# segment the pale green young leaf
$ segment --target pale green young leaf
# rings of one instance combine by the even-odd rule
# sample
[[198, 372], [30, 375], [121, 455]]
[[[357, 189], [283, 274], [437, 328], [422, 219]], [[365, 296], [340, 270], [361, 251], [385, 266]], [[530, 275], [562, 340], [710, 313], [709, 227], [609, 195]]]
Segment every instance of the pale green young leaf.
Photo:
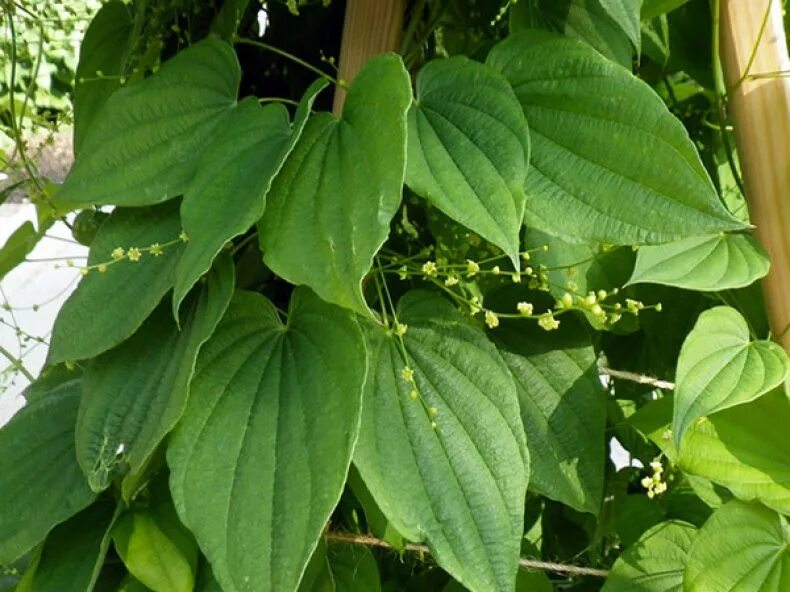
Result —
[[650, 283], [667, 285], [697, 291], [720, 291], [748, 286], [768, 273], [770, 262], [767, 254], [755, 239], [746, 234], [722, 234], [694, 237], [662, 245], [640, 247], [637, 253], [636, 264], [628, 284]]
[[582, 512], [597, 514], [602, 503], [605, 454], [606, 394], [599, 380], [595, 353], [583, 326], [564, 317], [559, 330], [551, 333], [535, 328], [525, 329], [524, 322], [505, 323], [493, 333], [494, 339], [515, 380], [525, 432], [529, 435], [528, 444], [532, 461], [530, 489]]
[[760, 505], [732, 501], [715, 512], [699, 531], [692, 545], [684, 578], [684, 592], [744, 592], [748, 591], [771, 592], [784, 592], [790, 589], [790, 527], [786, 518]]
[[[519, 416], [518, 399], [513, 380], [502, 358], [480, 329], [468, 323], [443, 297], [415, 291], [399, 299], [398, 319], [409, 327], [404, 337], [406, 363], [397, 337], [373, 324], [367, 330], [370, 365], [359, 440], [353, 459], [373, 497], [397, 530], [412, 541], [426, 541], [440, 566], [474, 592], [512, 589], [515, 582], [523, 523], [524, 499], [529, 472], [529, 457]], [[413, 370], [414, 384], [403, 377], [406, 368]]]
[[695, 527], [687, 523], [675, 521], [660, 523], [646, 531], [637, 542], [627, 548], [614, 564], [601, 592], [683, 592], [683, 576], [688, 558], [688, 554], [697, 531]]
[[520, 105], [508, 82], [497, 72], [484, 65], [460, 56], [431, 62], [421, 68], [416, 84], [416, 99], [409, 112], [408, 149], [406, 183], [417, 194], [424, 197], [447, 215], [503, 250], [510, 258], [515, 268], [519, 269], [519, 237], [525, 202], [524, 186], [529, 160], [529, 130]]
[[186, 557], [182, 550], [162, 529], [153, 515], [143, 510], [131, 510], [122, 516], [113, 528], [112, 535], [115, 549], [126, 567], [135, 578], [154, 592], [192, 592], [195, 581], [194, 563], [195, 557]]
[[200, 166], [181, 203], [181, 216], [183, 227], [190, 239], [176, 269], [173, 303], [174, 316], [178, 317], [178, 309], [187, 293], [198, 280], [209, 268], [213, 259], [231, 239], [245, 232], [259, 220], [264, 211], [266, 196], [272, 181], [301, 134], [316, 95], [327, 85], [326, 81], [320, 80], [308, 90], [298, 109], [292, 126], [284, 106], [272, 104], [262, 108], [254, 98], [245, 99], [231, 113], [200, 158]]
[[260, 294], [238, 292], [216, 332], [201, 350], [186, 412], [171, 439], [167, 457], [171, 472], [171, 491], [180, 516], [196, 537], [223, 588], [243, 592], [294, 591], [343, 488], [357, 434], [366, 364], [364, 341], [354, 316], [347, 311], [324, 302], [304, 287], [293, 292], [286, 325], [281, 322], [273, 304]]
[[729, 489], [735, 497], [747, 501], [755, 500], [784, 514], [790, 514], [790, 448], [787, 437], [787, 427], [790, 423], [790, 401], [781, 388], [748, 404], [719, 412], [705, 419], [693, 423], [684, 436], [677, 463], [683, 471], [711, 481]]
[[210, 141], [213, 134], [235, 104], [240, 76], [240, 68], [233, 49], [229, 44], [210, 37], [192, 45], [167, 62], [154, 74], [140, 83], [118, 90], [110, 96], [90, 123], [72, 170], [56, 195], [57, 202], [70, 205], [105, 204], [138, 206], [158, 203], [183, 193], [196, 172], [200, 160], [196, 158]]
[[54, 528], [49, 534], [35, 561], [31, 565], [14, 592], [61, 592], [73, 590], [92, 590], [104, 560], [110, 542], [108, 534], [116, 514], [116, 504], [105, 500], [92, 505]]
[[128, 6], [121, 1], [111, 1], [103, 5], [92, 20], [82, 40], [79, 59], [75, 75], [74, 102], [74, 154], [80, 154], [84, 139], [105, 102], [121, 85], [120, 78], [124, 73], [125, 62], [129, 51], [129, 41], [133, 28], [133, 19]]
[[677, 367], [674, 411], [672, 427], [676, 446], [680, 444], [682, 436], [691, 423], [699, 417], [751, 401], [784, 382], [790, 369], [787, 356], [781, 346], [771, 341], [750, 341], [749, 330], [745, 320], [738, 311], [732, 308], [721, 306], [703, 312], [682, 346]]
[[117, 474], [139, 472], [159, 444], [180, 418], [186, 406], [189, 387], [199, 349], [214, 331], [230, 300], [234, 289], [234, 270], [232, 260], [224, 255], [216, 262], [205, 283], [187, 301], [180, 331], [173, 320], [167, 303], [163, 302], [130, 339], [88, 363], [83, 383], [83, 394], [76, 426], [76, 456], [93, 490], [98, 492], [108, 487]]
[[159, 257], [143, 252], [139, 261], [135, 262], [125, 259], [111, 264], [113, 251], [119, 247], [127, 251], [130, 247], [145, 248], [155, 243], [163, 244], [178, 239], [180, 231], [177, 200], [147, 208], [117, 208], [100, 229], [92, 244], [88, 260], [88, 265], [108, 264], [104, 274], [95, 268], [85, 277], [60, 310], [54, 326], [48, 358], [50, 364], [93, 357], [117, 345], [132, 335], [151, 313], [172, 286], [174, 270], [184, 246], [180, 243], [167, 247]]
[[745, 228], [745, 224], [731, 216], [720, 203], [714, 187], [687, 132], [651, 88], [580, 41], [536, 31], [525, 31], [500, 42], [489, 54], [487, 63], [505, 75], [512, 85], [522, 105], [530, 127], [532, 155], [530, 172], [526, 180], [527, 205], [525, 223], [569, 240], [601, 242], [617, 245], [663, 243], [695, 235]]
[[74, 428], [82, 386], [80, 380], [71, 380], [55, 386], [31, 399], [0, 431], [0, 472], [3, 480], [0, 495], [0, 564], [9, 564], [43, 540], [51, 529], [89, 505], [96, 498], [88, 486], [76, 460], [74, 445]]
[[390, 53], [372, 58], [356, 77], [348, 93], [342, 119], [323, 112], [311, 117], [294, 149], [273, 181], [260, 227], [260, 240], [266, 264], [278, 275], [295, 284], [306, 284], [325, 300], [367, 314], [368, 309], [361, 292], [361, 281], [370, 269], [373, 257], [388, 236], [390, 223], [400, 203], [405, 166], [406, 138], [406, 115], [411, 102], [411, 88], [408, 75], [400, 58]]

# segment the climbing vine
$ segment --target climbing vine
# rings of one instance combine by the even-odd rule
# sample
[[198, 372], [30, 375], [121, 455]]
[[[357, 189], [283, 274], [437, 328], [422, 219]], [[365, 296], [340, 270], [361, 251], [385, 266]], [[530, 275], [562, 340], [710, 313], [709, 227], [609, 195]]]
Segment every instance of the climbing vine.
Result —
[[[0, 252], [0, 275], [24, 261], [47, 226], [65, 219], [90, 255], [52, 263], [80, 270], [80, 281], [55, 320], [44, 369], [25, 391], [26, 405], [0, 432], [0, 590], [145, 591], [469, 590], [473, 592], [550, 590], [665, 591], [786, 590], [790, 563], [790, 450], [783, 430], [790, 420], [787, 354], [769, 335], [758, 282], [769, 271], [769, 256], [753, 237], [712, 56], [693, 44], [714, 27], [707, 1], [529, 1], [417, 0], [407, 5], [401, 51], [373, 56], [349, 82], [335, 73], [344, 2], [123, 2], [103, 3], [82, 39], [74, 86], [74, 165], [62, 185], [35, 175], [31, 200], [45, 215], [39, 225], [21, 228]], [[342, 113], [328, 112], [337, 86], [347, 92]]]

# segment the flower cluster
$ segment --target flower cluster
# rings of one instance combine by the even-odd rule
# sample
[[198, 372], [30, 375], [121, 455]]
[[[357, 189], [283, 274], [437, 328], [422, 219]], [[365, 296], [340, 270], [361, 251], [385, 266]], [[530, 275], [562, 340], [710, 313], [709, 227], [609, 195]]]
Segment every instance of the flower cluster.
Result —
[[647, 496], [651, 499], [663, 493], [667, 490], [667, 484], [663, 479], [663, 466], [660, 460], [655, 460], [649, 464], [653, 472], [652, 476], [647, 476], [641, 480], [641, 484], [647, 491]]

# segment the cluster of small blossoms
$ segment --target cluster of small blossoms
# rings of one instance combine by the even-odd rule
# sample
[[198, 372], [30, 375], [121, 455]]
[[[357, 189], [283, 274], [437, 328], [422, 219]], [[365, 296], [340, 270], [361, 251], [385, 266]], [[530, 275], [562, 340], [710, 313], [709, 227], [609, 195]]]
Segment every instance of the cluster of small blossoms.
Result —
[[667, 489], [667, 484], [663, 479], [663, 466], [660, 460], [655, 460], [649, 464], [653, 472], [652, 476], [647, 476], [641, 480], [641, 484], [647, 491], [648, 498], [652, 499], [657, 495], [664, 493]]
[[[113, 249], [110, 255], [111, 259], [107, 261], [87, 266], [79, 267], [79, 271], [83, 276], [87, 276], [91, 271], [95, 270], [101, 273], [105, 273], [110, 265], [116, 264], [124, 260], [136, 263], [140, 261], [144, 254], [149, 254], [154, 257], [158, 257], [164, 254], [166, 249], [177, 244], [188, 242], [189, 237], [183, 230], [178, 238], [161, 244], [156, 242], [146, 247], [140, 247], [134, 246], [126, 248], [119, 246]], [[73, 260], [67, 258], [66, 263], [66, 267], [75, 267]], [[57, 264], [55, 268], [61, 267]]]
[[412, 387], [408, 396], [412, 401], [421, 401], [431, 421], [431, 427], [436, 430], [438, 426], [434, 418], [438, 415], [438, 409], [435, 407], [429, 406], [421, 399], [414, 377], [414, 370], [407, 366], [405, 366], [401, 371], [401, 378]]

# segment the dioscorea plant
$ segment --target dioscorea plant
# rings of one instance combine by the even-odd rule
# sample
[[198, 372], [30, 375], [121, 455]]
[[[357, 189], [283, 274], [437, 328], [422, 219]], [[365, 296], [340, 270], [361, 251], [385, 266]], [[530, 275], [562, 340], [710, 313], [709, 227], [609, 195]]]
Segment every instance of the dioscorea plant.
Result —
[[[148, 3], [110, 1], [99, 11], [83, 39], [75, 98], [75, 163], [64, 183], [32, 197], [51, 218], [79, 210], [74, 232], [91, 248], [80, 283], [55, 320], [46, 368], [26, 392], [27, 404], [0, 432], [0, 588], [27, 591], [281, 592], [410, 590], [490, 592], [564, 590], [729, 592], [790, 590], [790, 464], [787, 354], [769, 338], [757, 280], [768, 272], [769, 257], [751, 235], [736, 165], [715, 90], [706, 89], [715, 60], [694, 50], [689, 30], [713, 27], [706, 1], [643, 3], [605, 0], [490, 2], [421, 0], [409, 3], [401, 52], [373, 56], [351, 82], [333, 78], [331, 53], [337, 49], [343, 3], [267, 2], [264, 40], [254, 39], [254, 8], [242, 0]], [[342, 112], [326, 112], [338, 84], [346, 90]], [[612, 461], [615, 442], [631, 462]]]

